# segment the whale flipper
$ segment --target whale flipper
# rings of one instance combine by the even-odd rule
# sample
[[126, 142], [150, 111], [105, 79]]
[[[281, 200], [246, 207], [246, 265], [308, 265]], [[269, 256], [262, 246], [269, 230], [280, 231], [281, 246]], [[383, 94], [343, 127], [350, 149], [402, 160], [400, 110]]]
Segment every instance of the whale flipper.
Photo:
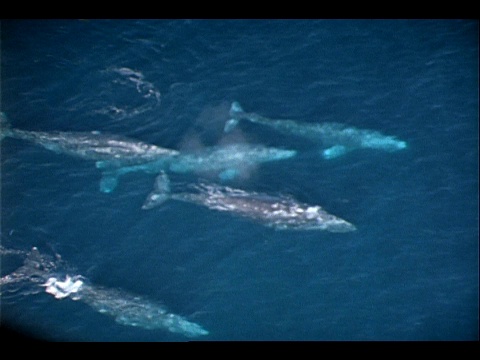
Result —
[[348, 151], [347, 147], [346, 147], [342, 145], [336, 145], [322, 151], [322, 156], [323, 158], [328, 160], [336, 158], [341, 156], [347, 153]]
[[225, 123], [224, 130], [225, 133], [229, 133], [230, 132], [238, 125], [239, 121], [240, 120], [236, 119], [232, 118], [233, 119], [230, 119]]
[[114, 191], [118, 184], [118, 178], [119, 174], [117, 172], [111, 171], [106, 171], [101, 174], [103, 175], [102, 176], [100, 182], [100, 191], [103, 193], [110, 193]]

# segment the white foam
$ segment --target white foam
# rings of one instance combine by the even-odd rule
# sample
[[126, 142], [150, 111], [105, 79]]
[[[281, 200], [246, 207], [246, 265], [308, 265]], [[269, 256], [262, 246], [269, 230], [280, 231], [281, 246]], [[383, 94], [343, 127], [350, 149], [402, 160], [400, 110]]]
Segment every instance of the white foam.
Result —
[[50, 277], [45, 284], [42, 285], [46, 287], [45, 291], [50, 294], [54, 295], [55, 298], [60, 299], [67, 297], [73, 293], [77, 293], [81, 289], [83, 282], [75, 277], [71, 277], [67, 274], [65, 281], [61, 281], [54, 277]]

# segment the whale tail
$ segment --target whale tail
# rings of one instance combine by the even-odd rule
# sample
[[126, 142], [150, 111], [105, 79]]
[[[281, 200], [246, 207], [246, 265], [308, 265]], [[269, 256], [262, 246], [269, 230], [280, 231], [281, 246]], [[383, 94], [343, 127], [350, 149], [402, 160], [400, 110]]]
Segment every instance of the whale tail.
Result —
[[171, 192], [170, 181], [166, 173], [162, 171], [155, 180], [154, 187], [153, 191], [148, 195], [141, 208], [145, 210], [151, 209], [162, 204], [166, 201], [171, 198]]
[[234, 101], [233, 103], [232, 101], [231, 107], [229, 112], [229, 116], [231, 117], [225, 124], [224, 128], [224, 132], [227, 133], [231, 132], [238, 124], [240, 120], [244, 115], [245, 113], [239, 102]]
[[238, 118], [242, 116], [245, 113], [239, 102], [235, 101], [233, 103], [232, 101], [231, 107], [229, 113], [230, 117], [234, 118]]

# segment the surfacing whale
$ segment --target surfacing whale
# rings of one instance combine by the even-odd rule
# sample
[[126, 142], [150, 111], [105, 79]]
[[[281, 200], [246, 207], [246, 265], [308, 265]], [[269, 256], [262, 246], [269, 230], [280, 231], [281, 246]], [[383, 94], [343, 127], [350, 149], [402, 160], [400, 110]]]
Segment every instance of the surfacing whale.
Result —
[[192, 191], [186, 192], [172, 193], [169, 180], [165, 173], [161, 173], [156, 179], [153, 191], [147, 197], [142, 207], [145, 210], [151, 209], [163, 203], [168, 199], [172, 199], [201, 205], [213, 210], [230, 212], [236, 215], [250, 219], [268, 227], [280, 230], [322, 230], [332, 232], [348, 232], [356, 230], [355, 226], [345, 220], [330, 214], [320, 207], [299, 202], [290, 197], [280, 196], [273, 196], [265, 194], [245, 191], [215, 184], [207, 185], [203, 184], [190, 186]]
[[178, 151], [164, 148], [125, 137], [111, 134], [103, 134], [97, 131], [87, 132], [58, 132], [60, 131], [46, 132], [28, 131], [12, 128], [6, 118], [5, 114], [1, 113], [2, 137], [9, 137], [29, 141], [56, 153], [61, 153], [88, 160], [100, 161], [114, 167], [137, 164], [154, 160], [160, 157], [175, 155], [179, 153]]
[[70, 275], [71, 269], [61, 258], [57, 253], [54, 257], [42, 253], [35, 247], [27, 252], [0, 247], [1, 256], [15, 255], [24, 259], [24, 264], [11, 273], [0, 278], [0, 290], [6, 287], [9, 293], [20, 295], [28, 295], [44, 291], [58, 299], [68, 298], [85, 303], [98, 312], [111, 317], [118, 323], [122, 325], [140, 327], [146, 329], [162, 329], [189, 337], [205, 336], [210, 333], [201, 326], [179, 315], [169, 312], [164, 306], [145, 298], [117, 289], [108, 288], [92, 284], [89, 280], [80, 275]]
[[209, 147], [198, 151], [180, 153], [173, 156], [163, 157], [154, 161], [131, 166], [125, 166], [113, 169], [105, 168], [105, 170], [102, 162], [97, 162], [97, 167], [104, 170], [103, 179], [105, 180], [101, 186], [101, 191], [106, 192], [110, 192], [114, 190], [120, 176], [132, 172], [142, 172], [156, 174], [164, 171], [181, 174], [190, 173], [194, 173], [202, 175], [216, 175], [222, 180], [227, 181], [247, 172], [260, 163], [283, 160], [294, 157], [297, 154], [295, 150], [267, 147], [262, 145], [246, 144], [230, 144], [226, 145]]
[[[29, 141], [56, 153], [60, 153], [69, 155], [83, 159], [96, 161], [97, 167], [112, 170], [124, 166], [130, 166], [167, 158], [180, 154], [175, 150], [164, 148], [125, 137], [111, 134], [103, 134], [97, 131], [89, 132], [58, 132], [60, 131], [46, 132], [28, 131], [12, 128], [5, 115], [1, 112], [0, 116], [1, 134], [1, 138], [8, 137]], [[101, 188], [107, 187], [112, 180], [107, 170], [101, 181]]]
[[267, 126], [280, 132], [285, 134], [298, 136], [321, 144], [325, 148], [321, 153], [322, 157], [326, 159], [331, 159], [336, 158], [356, 149], [373, 149], [393, 152], [405, 149], [407, 145], [406, 141], [399, 140], [393, 136], [387, 136], [375, 130], [359, 129], [338, 123], [302, 123], [292, 120], [281, 119], [281, 120], [267, 118], [255, 113], [246, 113], [238, 102], [233, 102], [230, 111], [230, 115], [231, 119], [226, 122], [224, 129], [225, 132], [230, 132], [236, 127], [240, 120], [245, 120]]

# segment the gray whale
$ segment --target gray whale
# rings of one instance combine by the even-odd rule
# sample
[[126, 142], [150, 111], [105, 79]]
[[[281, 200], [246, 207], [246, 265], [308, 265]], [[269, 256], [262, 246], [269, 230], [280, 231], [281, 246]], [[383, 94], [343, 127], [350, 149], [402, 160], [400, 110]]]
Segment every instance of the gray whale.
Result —
[[153, 161], [159, 157], [174, 155], [179, 153], [178, 151], [164, 148], [125, 137], [111, 134], [103, 134], [97, 131], [87, 132], [62, 132], [58, 131], [46, 132], [28, 131], [12, 128], [6, 118], [5, 114], [0, 115], [2, 130], [2, 138], [7, 137], [29, 141], [56, 153], [60, 153], [88, 160], [100, 161], [107, 163], [111, 166], [121, 166], [137, 164], [149, 161]]
[[93, 284], [84, 276], [72, 273], [71, 266], [65, 263], [59, 254], [52, 256], [42, 253], [35, 247], [26, 252], [20, 250], [8, 249], [0, 246], [0, 255], [5, 256], [15, 255], [23, 259], [23, 264], [11, 273], [5, 274], [0, 278], [0, 296], [4, 288], [11, 293], [22, 295], [30, 295], [44, 291], [59, 300], [69, 298], [73, 300], [83, 302], [99, 313], [110, 316], [121, 325], [138, 327], [146, 329], [162, 329], [191, 338], [210, 334], [200, 325], [190, 321], [182, 316], [171, 312], [163, 305], [137, 295], [119, 289], [109, 288]]
[[168, 158], [180, 154], [175, 150], [164, 148], [125, 137], [111, 134], [103, 134], [97, 131], [89, 132], [63, 132], [55, 131], [49, 132], [27, 131], [11, 127], [4, 113], [0, 113], [1, 139], [8, 137], [28, 141], [59, 154], [65, 154], [87, 160], [92, 160], [96, 162], [97, 168], [104, 169], [100, 185], [101, 190], [116, 187], [116, 179], [111, 176], [113, 170], [119, 168]]
[[201, 175], [216, 175], [222, 180], [231, 180], [241, 174], [246, 173], [259, 164], [267, 162], [283, 160], [294, 157], [297, 152], [293, 150], [269, 147], [253, 144], [229, 144], [225, 145], [208, 147], [198, 151], [188, 152], [184, 152], [170, 156], [159, 158], [153, 161], [130, 166], [125, 166], [113, 169], [105, 168], [103, 162], [97, 162], [97, 167], [104, 170], [104, 181], [100, 188], [104, 192], [111, 192], [115, 187], [119, 177], [130, 172], [142, 172], [154, 174], [158, 174], [162, 172], [168, 172], [180, 174], [193, 173]]
[[266, 126], [284, 134], [298, 136], [320, 144], [324, 148], [321, 152], [322, 157], [326, 159], [331, 159], [336, 158], [356, 149], [372, 149], [393, 152], [405, 149], [407, 145], [406, 141], [399, 140], [393, 136], [388, 136], [374, 130], [362, 129], [351, 127], [338, 123], [303, 123], [292, 120], [282, 119], [271, 119], [255, 113], [246, 113], [238, 102], [233, 102], [230, 109], [230, 115], [231, 119], [226, 122], [224, 129], [225, 132], [230, 132], [237, 126], [240, 120], [245, 120]]
[[176, 193], [172, 192], [169, 180], [165, 173], [161, 173], [156, 179], [153, 191], [148, 195], [142, 207], [145, 210], [151, 209], [171, 199], [197, 204], [213, 210], [224, 211], [255, 221], [265, 226], [280, 230], [322, 230], [332, 232], [346, 232], [355, 231], [356, 227], [347, 221], [329, 213], [317, 205], [311, 205], [299, 202], [291, 197], [281, 196], [275, 196], [259, 193], [245, 191], [215, 184], [190, 185], [192, 191]]

